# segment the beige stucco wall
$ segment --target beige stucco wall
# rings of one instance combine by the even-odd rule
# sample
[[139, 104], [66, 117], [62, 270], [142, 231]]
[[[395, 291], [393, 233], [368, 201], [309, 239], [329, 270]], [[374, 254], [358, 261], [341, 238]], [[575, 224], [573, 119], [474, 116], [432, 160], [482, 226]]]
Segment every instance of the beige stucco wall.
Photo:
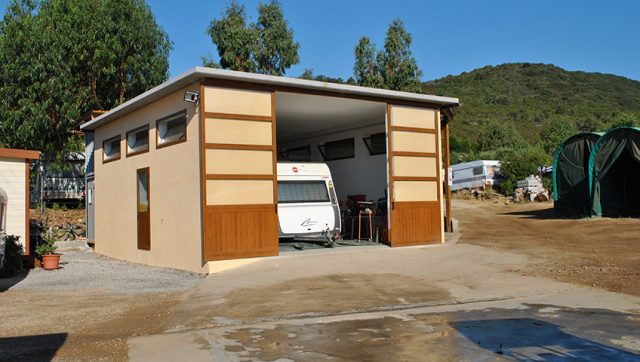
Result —
[[393, 151], [423, 152], [428, 153], [436, 153], [436, 136], [431, 133], [422, 133], [398, 131], [392, 131], [392, 145]]
[[434, 157], [420, 157], [398, 156], [394, 156], [392, 164], [393, 166], [393, 174], [396, 176], [431, 177], [437, 177], [437, 159]]
[[19, 242], [25, 247], [26, 236], [26, 168], [24, 159], [6, 158], [0, 158], [0, 186], [6, 193], [8, 197], [6, 223], [6, 234], [20, 236]]
[[[194, 84], [97, 129], [95, 133], [95, 233], [96, 251], [105, 255], [138, 263], [176, 268], [198, 272], [202, 272], [200, 152], [199, 141], [199, 106], [183, 101], [185, 90], [199, 91], [199, 84]], [[150, 167], [150, 202], [151, 250], [146, 251], [137, 249], [137, 220], [136, 203], [137, 191], [136, 170], [145, 167]], [[187, 141], [162, 148], [156, 150], [156, 120], [185, 109], [187, 110]], [[125, 133], [146, 124], [150, 127], [149, 152], [127, 158]], [[102, 141], [116, 135], [121, 135], [122, 159], [106, 163], [102, 163]]]
[[437, 181], [395, 181], [393, 190], [394, 192], [394, 200], [398, 202], [407, 202], [430, 201], [437, 201], [438, 190], [437, 189]]
[[205, 154], [206, 162], [206, 170], [207, 174], [233, 174], [258, 175], [273, 174], [273, 151], [243, 150], [215, 149], [207, 149]]
[[272, 145], [272, 125], [270, 122], [239, 120], [211, 118], [207, 118], [205, 124], [206, 143], [221, 143], [251, 145]]
[[404, 106], [393, 106], [391, 110], [391, 125], [394, 126], [413, 127], [417, 128], [434, 129], [436, 122], [436, 111], [432, 109], [428, 109]]
[[238, 205], [261, 204], [270, 204], [274, 202], [273, 193], [273, 180], [207, 180], [206, 194], [207, 205]]
[[271, 116], [271, 93], [252, 90], [231, 89], [215, 87], [205, 87], [205, 112], [236, 114], [259, 116]]

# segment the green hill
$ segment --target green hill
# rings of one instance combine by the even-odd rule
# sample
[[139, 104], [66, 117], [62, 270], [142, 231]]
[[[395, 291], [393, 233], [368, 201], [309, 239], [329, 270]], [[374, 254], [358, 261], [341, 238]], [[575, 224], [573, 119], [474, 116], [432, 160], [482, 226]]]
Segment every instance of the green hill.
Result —
[[608, 74], [567, 71], [554, 65], [522, 63], [515, 63], [496, 66], [488, 66], [455, 76], [449, 76], [423, 84], [424, 93], [458, 97], [463, 105], [456, 109], [456, 118], [452, 126], [452, 133], [456, 138], [474, 141], [482, 129], [491, 121], [505, 122], [513, 124], [521, 135], [532, 145], [538, 141], [540, 128], [546, 123], [557, 118], [565, 118], [575, 123], [581, 131], [604, 130], [617, 120], [633, 118], [640, 121], [640, 82]]

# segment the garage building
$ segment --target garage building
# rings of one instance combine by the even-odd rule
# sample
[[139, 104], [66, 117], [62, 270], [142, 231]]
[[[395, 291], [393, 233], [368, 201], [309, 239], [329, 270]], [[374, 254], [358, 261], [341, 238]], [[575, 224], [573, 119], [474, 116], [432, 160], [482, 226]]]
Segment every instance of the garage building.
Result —
[[388, 199], [387, 241], [391, 247], [440, 243], [444, 241], [446, 187], [441, 170], [448, 167], [448, 126], [458, 99], [216, 69], [196, 67], [83, 124], [81, 128], [92, 135], [94, 151], [93, 231], [96, 251], [105, 255], [140, 263], [208, 273], [229, 265], [231, 260], [278, 255], [277, 182], [276, 163], [280, 160], [328, 163], [339, 199], [355, 194], [366, 195], [367, 200]]

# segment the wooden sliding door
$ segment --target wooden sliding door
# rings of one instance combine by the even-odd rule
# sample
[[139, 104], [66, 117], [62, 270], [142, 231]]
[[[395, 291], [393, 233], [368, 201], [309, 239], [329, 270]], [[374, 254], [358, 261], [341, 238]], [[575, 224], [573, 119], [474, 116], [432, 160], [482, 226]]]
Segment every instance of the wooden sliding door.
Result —
[[440, 194], [441, 180], [439, 149], [439, 114], [438, 110], [395, 105], [388, 105], [387, 109], [389, 174], [390, 216], [390, 246], [404, 246], [442, 242], [442, 228]]
[[211, 86], [201, 88], [202, 102], [201, 109], [204, 114], [202, 155], [203, 163], [203, 224], [204, 256], [205, 261], [274, 255], [278, 253], [277, 201], [275, 119], [275, 92]]

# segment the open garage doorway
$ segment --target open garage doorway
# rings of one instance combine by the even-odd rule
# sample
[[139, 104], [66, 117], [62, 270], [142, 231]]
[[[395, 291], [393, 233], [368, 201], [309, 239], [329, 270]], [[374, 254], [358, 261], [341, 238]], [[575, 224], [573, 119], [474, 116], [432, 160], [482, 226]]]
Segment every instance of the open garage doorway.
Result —
[[348, 246], [383, 245], [388, 241], [388, 183], [386, 103], [345, 98], [285, 92], [276, 92], [276, 132], [278, 163], [278, 208], [280, 251]]

